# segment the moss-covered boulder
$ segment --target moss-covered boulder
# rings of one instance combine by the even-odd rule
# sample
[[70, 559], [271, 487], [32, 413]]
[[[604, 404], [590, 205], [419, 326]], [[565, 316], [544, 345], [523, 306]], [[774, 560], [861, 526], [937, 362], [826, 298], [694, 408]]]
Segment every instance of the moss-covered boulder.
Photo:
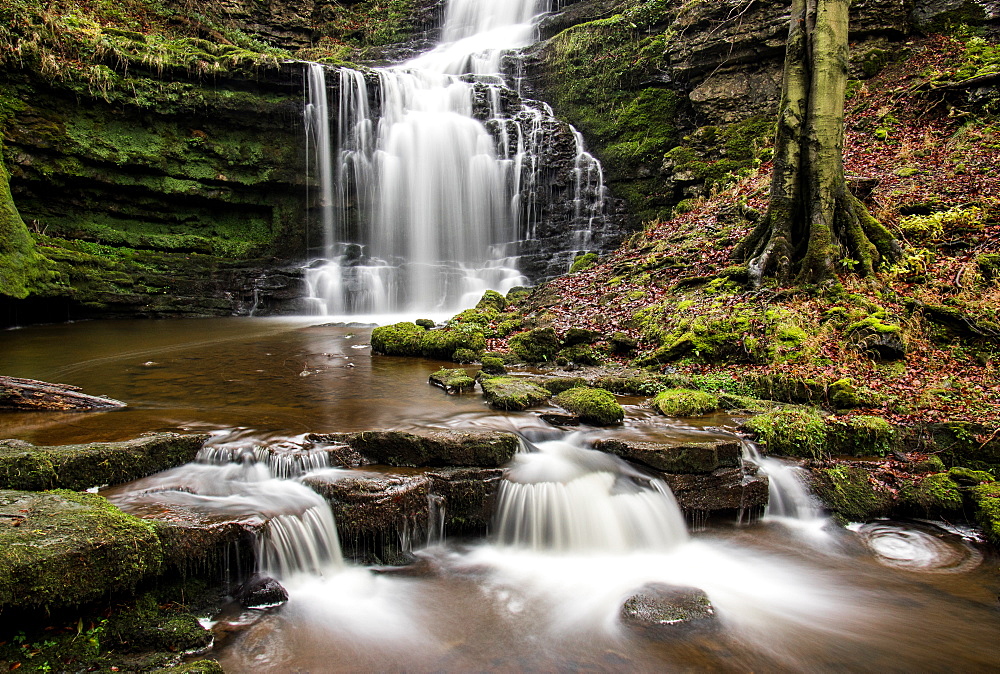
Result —
[[479, 355], [485, 348], [486, 342], [481, 328], [474, 325], [458, 325], [443, 329], [426, 331], [420, 341], [420, 356], [442, 360], [453, 360], [457, 351], [468, 351]]
[[494, 467], [503, 465], [511, 460], [520, 445], [517, 436], [506, 431], [425, 431], [418, 433], [410, 433], [399, 431], [369, 431], [347, 434], [311, 435], [310, 440], [314, 442], [336, 442], [345, 443], [358, 452], [378, 463], [395, 466], [473, 466]]
[[429, 383], [444, 389], [448, 394], [453, 394], [471, 391], [475, 388], [475, 380], [463, 369], [448, 369], [446, 368], [432, 373], [429, 377]]
[[563, 336], [563, 343], [564, 347], [570, 347], [580, 345], [592, 344], [601, 338], [601, 334], [596, 331], [584, 328], [573, 327], [566, 330]]
[[976, 508], [976, 519], [985, 532], [988, 539], [995, 545], [1000, 545], [1000, 482], [995, 482], [974, 487], [970, 491], [971, 498]]
[[156, 596], [148, 593], [141, 596], [132, 607], [112, 614], [105, 626], [103, 638], [107, 645], [121, 652], [138, 652], [161, 651], [180, 652], [204, 649], [212, 643], [212, 633], [203, 627], [195, 616], [185, 611], [177, 604], [161, 605]]
[[994, 474], [987, 471], [977, 471], [962, 467], [953, 467], [948, 470], [948, 476], [957, 484], [963, 486], [974, 486], [995, 481]]
[[428, 331], [423, 327], [407, 321], [374, 328], [371, 335], [371, 345], [373, 353], [385, 355], [406, 356], [418, 356], [421, 352], [421, 340]]
[[812, 483], [813, 492], [827, 508], [843, 521], [863, 521], [888, 514], [893, 504], [892, 496], [887, 489], [870, 478], [869, 472], [858, 466], [842, 465], [831, 468], [813, 470]]
[[525, 362], [532, 363], [552, 361], [561, 348], [561, 344], [554, 329], [550, 327], [544, 327], [517, 334], [510, 339], [509, 345], [514, 354]]
[[551, 397], [549, 391], [525, 379], [507, 376], [480, 379], [480, 384], [486, 400], [492, 408], [504, 410], [517, 411], [543, 404]]
[[582, 421], [598, 425], [609, 425], [621, 423], [624, 418], [624, 410], [611, 393], [603, 389], [574, 387], [564, 391], [556, 396], [554, 402], [579, 417]]
[[162, 558], [161, 546], [152, 524], [123, 513], [98, 495], [66, 491], [30, 492], [0, 490], [0, 608], [53, 609], [80, 605], [97, 600], [110, 593], [128, 592], [160, 569]]
[[843, 419], [826, 421], [828, 449], [830, 453], [851, 456], [885, 456], [893, 450], [896, 444], [898, 434], [895, 428], [884, 418], [866, 415], [860, 415]]
[[587, 381], [580, 377], [551, 377], [542, 381], [541, 385], [553, 395], [557, 395], [569, 389], [577, 387], [584, 387], [588, 386]]
[[159, 433], [122, 442], [56, 446], [36, 446], [20, 441], [0, 440], [0, 488], [32, 490], [59, 488], [82, 490], [95, 486], [127, 482], [193, 461], [209, 435], [203, 434]]
[[1000, 469], [1000, 435], [996, 427], [970, 422], [947, 422], [919, 425], [909, 429], [904, 440], [907, 445], [916, 447], [924, 451], [936, 452], [946, 466], [961, 466], [977, 470], [994, 471]]
[[492, 310], [498, 312], [503, 312], [507, 309], [508, 301], [503, 295], [493, 290], [486, 290], [474, 309], [481, 311]]
[[603, 361], [599, 354], [589, 345], [585, 344], [577, 344], [559, 350], [556, 356], [556, 363], [562, 365], [562, 364], [573, 363], [580, 365], [600, 365]]
[[483, 356], [481, 360], [481, 372], [490, 375], [503, 375], [507, 373], [504, 361], [500, 358], [492, 356]]
[[719, 401], [716, 396], [700, 390], [677, 388], [661, 391], [653, 400], [653, 406], [662, 414], [673, 417], [685, 417], [698, 416], [719, 410]]
[[959, 511], [963, 505], [963, 497], [958, 484], [946, 473], [938, 473], [924, 477], [911, 487], [902, 491], [901, 496], [904, 503], [911, 502], [919, 511], [928, 516], [938, 516]]
[[596, 441], [593, 448], [614, 454], [628, 460], [637, 462], [663, 472], [697, 474], [711, 473], [721, 467], [736, 467], [740, 466], [741, 448], [738, 442], [723, 441], [658, 443], [639, 441], [610, 439]]
[[744, 429], [752, 433], [758, 441], [765, 445], [769, 453], [791, 456], [813, 458], [820, 458], [826, 449], [827, 431], [823, 417], [811, 410], [788, 408], [769, 412], [752, 417], [745, 422]]

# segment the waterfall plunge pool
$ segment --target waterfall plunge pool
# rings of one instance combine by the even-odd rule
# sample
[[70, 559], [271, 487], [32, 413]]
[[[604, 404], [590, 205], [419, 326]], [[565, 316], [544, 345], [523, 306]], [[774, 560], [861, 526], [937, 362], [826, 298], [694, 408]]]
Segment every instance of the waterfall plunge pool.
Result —
[[[391, 573], [345, 563], [336, 555], [317, 554], [312, 562], [274, 560], [291, 601], [272, 611], [229, 609], [217, 619], [218, 645], [213, 653], [229, 671], [465, 671], [474, 670], [791, 671], [841, 669], [851, 671], [988, 671], [994, 668], [1000, 582], [995, 553], [980, 550], [933, 524], [878, 522], [845, 529], [827, 526], [823, 538], [805, 537], [776, 518], [745, 525], [722, 521], [689, 535], [670, 522], [669, 505], [634, 477], [578, 457], [573, 443], [547, 456], [517, 458], [510, 485], [561, 485], [569, 544], [552, 546], [545, 533], [539, 546], [497, 521], [491, 539], [440, 544], [417, 551], [421, 572]], [[367, 329], [315, 326], [293, 321], [251, 319], [90, 322], [0, 332], [0, 372], [61, 382], [130, 402], [126, 410], [93, 414], [3, 414], [1, 435], [46, 444], [125, 439], [150, 430], [210, 430], [233, 444], [275, 444], [304, 433], [385, 428], [541, 427], [536, 411], [505, 414], [487, 410], [479, 395], [449, 396], [427, 384], [427, 375], [444, 364], [432, 361], [370, 356]], [[161, 504], [175, 498], [224, 503], [253, 517], [263, 500], [275, 507], [304, 513], [319, 501], [290, 471], [217, 465], [190, 464], [147, 479], [164, 488], [170, 481], [191, 491], [165, 489]], [[647, 633], [627, 627], [617, 618], [623, 600], [656, 581], [698, 587], [706, 592], [718, 615], [710, 628]], [[631, 544], [606, 528], [629, 525], [571, 519], [593, 500], [637, 496], [642, 522], [655, 521], [654, 538]], [[625, 426], [602, 434], [648, 438], [707, 433], [629, 406]], [[551, 532], [552, 509], [526, 499], [528, 511]], [[303, 462], [298, 473], [329, 469]], [[581, 476], [595, 484], [573, 484]]]

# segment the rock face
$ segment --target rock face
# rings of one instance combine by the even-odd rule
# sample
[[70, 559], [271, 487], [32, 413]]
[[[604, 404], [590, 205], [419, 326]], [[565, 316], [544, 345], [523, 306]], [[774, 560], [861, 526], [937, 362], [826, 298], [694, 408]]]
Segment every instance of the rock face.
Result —
[[111, 592], [127, 591], [160, 570], [162, 550], [153, 525], [121, 512], [100, 496], [62, 491], [39, 493], [0, 490], [0, 610], [12, 608], [39, 609], [80, 605], [100, 598]]
[[503, 476], [503, 470], [498, 468], [445, 468], [428, 472], [427, 476], [432, 480], [432, 493], [442, 497], [443, 501], [440, 505], [444, 510], [445, 532], [449, 535], [484, 535], [491, 524], [496, 504], [497, 493]]
[[739, 443], [727, 441], [697, 442], [681, 442], [673, 444], [615, 440], [596, 441], [593, 448], [604, 451], [667, 473], [707, 474], [723, 467], [731, 468], [740, 466], [741, 449]]
[[197, 453], [209, 436], [204, 434], [183, 435], [174, 433], [161, 433], [123, 442], [39, 447], [20, 441], [0, 440], [0, 488], [33, 490], [59, 488], [82, 490], [95, 486], [123, 483], [193, 461]]
[[762, 509], [768, 504], [768, 481], [766, 477], [757, 475], [748, 476], [739, 468], [720, 468], [706, 474], [666, 474], [662, 477], [671, 489], [680, 507], [688, 512], [703, 512]]
[[629, 626], [643, 628], [675, 628], [683, 625], [689, 627], [714, 623], [715, 613], [714, 608], [705, 592], [697, 588], [659, 584], [652, 584], [644, 587], [637, 593], [628, 598], [623, 605], [620, 614], [622, 621]]
[[314, 442], [331, 442], [347, 444], [354, 450], [378, 463], [394, 466], [469, 466], [498, 467], [510, 461], [518, 447], [518, 437], [512, 433], [492, 431], [423, 431], [419, 433], [410, 433], [398, 431], [367, 431], [349, 434], [310, 435], [309, 439]]

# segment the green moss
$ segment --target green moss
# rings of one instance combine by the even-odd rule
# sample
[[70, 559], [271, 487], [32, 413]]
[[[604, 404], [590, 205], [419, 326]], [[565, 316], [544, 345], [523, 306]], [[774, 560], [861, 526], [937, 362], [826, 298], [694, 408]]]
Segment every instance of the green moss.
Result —
[[551, 394], [545, 389], [526, 380], [513, 377], [502, 376], [481, 379], [480, 384], [485, 398], [492, 408], [496, 409], [517, 411], [542, 404], [550, 398]]
[[570, 273], [575, 273], [591, 267], [596, 263], [598, 258], [597, 254], [592, 252], [576, 256], [570, 268]]
[[429, 376], [429, 383], [440, 387], [451, 393], [455, 393], [474, 390], [475, 380], [463, 369], [446, 369], [437, 370]]
[[973, 487], [970, 491], [971, 498], [976, 508], [976, 519], [985, 532], [988, 539], [995, 545], [1000, 545], [1000, 482]]
[[475, 308], [480, 311], [492, 310], [499, 313], [505, 311], [508, 305], [508, 301], [504, 296], [497, 292], [492, 290], [487, 290], [477, 304]]
[[485, 338], [481, 329], [473, 325], [460, 325], [445, 329], [425, 331], [420, 340], [420, 354], [426, 357], [444, 360], [451, 359], [457, 350], [467, 350], [477, 354], [482, 352], [486, 345]]
[[931, 454], [925, 460], [914, 463], [911, 467], [912, 472], [920, 473], [931, 472], [937, 473], [940, 472], [944, 472], [946, 468], [942, 460], [936, 455]]
[[159, 569], [162, 559], [161, 546], [152, 524], [122, 512], [97, 495], [59, 490], [39, 493], [32, 492], [0, 491], [0, 510], [5, 513], [26, 513], [19, 527], [0, 526], [0, 607], [51, 608], [74, 606], [97, 600], [109, 592], [127, 592]]
[[851, 379], [844, 378], [836, 381], [829, 385], [827, 391], [829, 401], [832, 407], [838, 410], [855, 408], [861, 406], [862, 403], [859, 396], [858, 390]]
[[897, 432], [891, 424], [881, 417], [860, 415], [841, 420], [827, 422], [827, 438], [830, 451], [836, 454], [854, 456], [885, 456], [894, 448], [897, 438]]
[[534, 329], [514, 336], [509, 340], [509, 345], [514, 354], [526, 362], [533, 363], [552, 360], [560, 349], [561, 345], [554, 329], [550, 327]]
[[180, 652], [203, 649], [212, 643], [212, 634], [199, 623], [198, 619], [178, 606], [169, 604], [163, 609], [154, 595], [145, 593], [130, 609], [114, 613], [105, 626], [105, 638], [108, 646], [123, 652], [169, 651]]
[[653, 406], [664, 415], [674, 417], [683, 417], [698, 416], [719, 410], [719, 401], [716, 396], [706, 392], [692, 389], [674, 388], [660, 392], [653, 400]]
[[756, 435], [758, 441], [765, 445], [769, 453], [800, 457], [821, 458], [826, 448], [827, 430], [823, 417], [816, 412], [802, 409], [782, 409], [752, 417], [745, 422], [745, 427]]
[[10, 190], [10, 177], [4, 164], [2, 154], [3, 146], [0, 144], [0, 271], [0, 294], [18, 298], [26, 297], [34, 281], [46, 274], [45, 267], [46, 260], [39, 254], [26, 226], [13, 202]]
[[481, 372], [491, 375], [502, 375], [507, 373], [507, 372], [504, 362], [501, 358], [486, 356], [484, 355], [481, 359]]
[[476, 362], [479, 357], [478, 353], [470, 349], [464, 348], [459, 348], [451, 355], [451, 360], [456, 363], [467, 364]]
[[569, 389], [577, 387], [588, 387], [587, 380], [577, 377], [553, 377], [547, 379], [542, 382], [542, 386], [552, 394], [557, 395]]
[[891, 496], [887, 491], [870, 480], [868, 472], [858, 466], [844, 466], [814, 471], [814, 478], [812, 484], [814, 493], [841, 521], [864, 521], [887, 514], [891, 506]]
[[371, 335], [371, 345], [374, 353], [386, 355], [410, 356], [421, 355], [421, 340], [426, 332], [424, 328], [408, 322], [402, 322], [391, 325], [374, 328]]
[[994, 475], [987, 471], [977, 471], [962, 467], [952, 467], [948, 472], [948, 477], [961, 486], [975, 486], [981, 484], [995, 481]]
[[963, 499], [957, 483], [953, 481], [947, 473], [940, 473], [927, 476], [916, 484], [913, 489], [912, 499], [927, 515], [937, 515], [960, 510], [963, 504]]
[[575, 414], [583, 421], [600, 425], [609, 425], [621, 423], [624, 418], [624, 410], [611, 393], [602, 389], [574, 387], [566, 390], [555, 397], [554, 402], [565, 409]]
[[578, 344], [561, 349], [557, 354], [557, 356], [566, 360], [566, 361], [576, 363], [582, 365], [600, 365], [603, 361], [591, 346], [584, 344]]
[[982, 277], [986, 282], [990, 282], [1000, 280], [1000, 254], [988, 254], [979, 256], [976, 261], [979, 271]]

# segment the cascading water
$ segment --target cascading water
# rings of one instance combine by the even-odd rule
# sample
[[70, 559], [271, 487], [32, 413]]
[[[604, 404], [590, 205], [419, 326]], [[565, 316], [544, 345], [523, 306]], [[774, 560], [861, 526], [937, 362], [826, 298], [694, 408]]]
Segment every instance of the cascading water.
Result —
[[[532, 21], [546, 8], [544, 0], [521, 0], [499, 3], [482, 0], [451, 0], [447, 7], [440, 46], [402, 65], [365, 72], [341, 68], [337, 80], [338, 106], [328, 106], [327, 70], [319, 64], [307, 65], [309, 103], [305, 115], [319, 193], [320, 220], [324, 233], [322, 254], [306, 269], [309, 292], [319, 314], [381, 314], [393, 312], [454, 312], [473, 304], [487, 288], [503, 292], [528, 282], [519, 269], [518, 252], [524, 242], [537, 238], [541, 204], [564, 198], [571, 206], [568, 259], [591, 244], [591, 231], [602, 223], [604, 208], [603, 175], [598, 162], [584, 150], [580, 134], [556, 121], [548, 105], [522, 99], [506, 85], [500, 64], [506, 53], [529, 45], [535, 33]], [[573, 149], [574, 161], [566, 169], [569, 194], [545, 194], [547, 159], [561, 130]]]
[[805, 485], [801, 468], [791, 463], [762, 455], [755, 443], [745, 439], [741, 439], [744, 461], [757, 466], [769, 478], [769, 497], [765, 517], [812, 523], [825, 523], [822, 509], [818, 507]]
[[648, 478], [611, 455], [580, 447], [578, 437], [539, 443], [536, 451], [519, 453], [500, 488], [497, 521], [498, 538], [501, 543], [539, 551], [620, 553], [641, 550], [661, 551], [670, 549], [688, 540], [683, 516], [668, 487], [660, 480]]

